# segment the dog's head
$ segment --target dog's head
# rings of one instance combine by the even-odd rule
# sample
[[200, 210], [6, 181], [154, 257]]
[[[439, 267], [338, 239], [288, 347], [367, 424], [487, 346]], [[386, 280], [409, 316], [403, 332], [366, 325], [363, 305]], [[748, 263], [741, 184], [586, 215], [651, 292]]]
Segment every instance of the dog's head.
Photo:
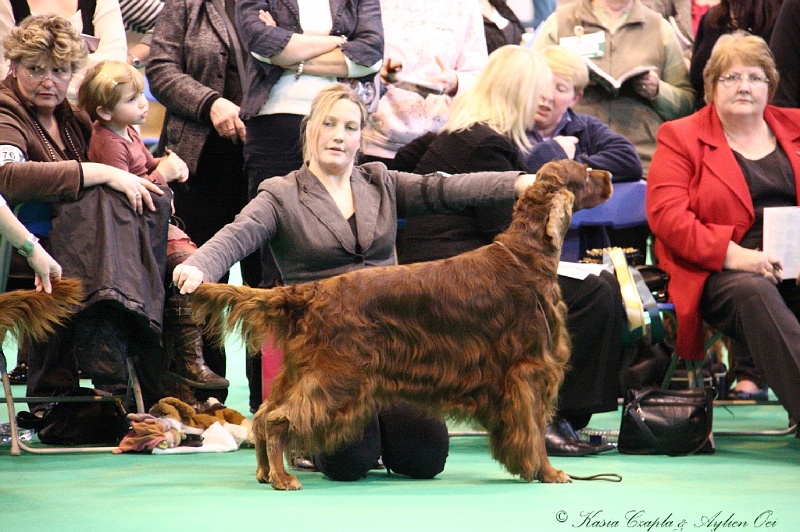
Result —
[[525, 192], [515, 206], [515, 213], [511, 228], [521, 233], [536, 234], [537, 230], [528, 224], [537, 221], [544, 224], [543, 237], [553, 251], [559, 251], [565, 234], [568, 229], [573, 211], [598, 205], [607, 200], [612, 193], [611, 174], [606, 171], [589, 169], [587, 165], [570, 160], [561, 160], [548, 163], [537, 172], [536, 181]]
[[567, 159], [550, 162], [541, 167], [537, 174], [536, 182], [550, 182], [568, 190], [574, 195], [572, 210], [576, 211], [596, 206], [603, 203], [610, 198], [612, 192], [611, 173], [607, 171], [591, 169], [585, 164]]

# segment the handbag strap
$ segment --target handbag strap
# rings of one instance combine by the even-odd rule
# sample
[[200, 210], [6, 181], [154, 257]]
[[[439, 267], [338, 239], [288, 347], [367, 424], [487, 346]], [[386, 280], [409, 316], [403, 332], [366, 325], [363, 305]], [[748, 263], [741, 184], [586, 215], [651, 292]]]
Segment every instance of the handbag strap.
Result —
[[245, 65], [241, 45], [238, 34], [236, 30], [228, 16], [225, 8], [224, 1], [231, 1], [229, 0], [212, 0], [212, 2], [218, 12], [226, 27], [233, 52], [237, 63], [238, 73], [243, 95], [247, 93], [246, 74]]
[[640, 402], [653, 392], [649, 390], [636, 395], [632, 401], [626, 406], [626, 412], [639, 428], [642, 434], [648, 439], [650, 444], [661, 454], [667, 454], [660, 441], [655, 436], [651, 430], [644, 421], [641, 415]]

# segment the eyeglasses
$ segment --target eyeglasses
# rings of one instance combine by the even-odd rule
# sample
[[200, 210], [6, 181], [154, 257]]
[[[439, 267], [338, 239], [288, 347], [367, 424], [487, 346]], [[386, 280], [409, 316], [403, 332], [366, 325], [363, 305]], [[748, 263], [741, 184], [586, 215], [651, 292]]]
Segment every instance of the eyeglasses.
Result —
[[73, 74], [71, 68], [55, 67], [48, 69], [38, 66], [30, 66], [20, 65], [25, 73], [29, 80], [40, 83], [47, 79], [49, 79], [55, 83], [61, 83], [69, 81]]
[[717, 78], [717, 81], [721, 83], [726, 87], [738, 86], [745, 78], [750, 85], [759, 86], [763, 86], [769, 84], [769, 78], [765, 76], [760, 76], [755, 74], [743, 75], [738, 73], [734, 73], [726, 76], [721, 76]]

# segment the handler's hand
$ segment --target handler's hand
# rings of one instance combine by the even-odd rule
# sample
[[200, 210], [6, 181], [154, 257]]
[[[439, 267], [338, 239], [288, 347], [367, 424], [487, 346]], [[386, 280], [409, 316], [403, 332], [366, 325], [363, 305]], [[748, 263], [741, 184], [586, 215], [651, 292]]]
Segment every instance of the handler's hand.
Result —
[[186, 294], [193, 293], [203, 281], [203, 273], [199, 268], [183, 264], [179, 264], [173, 271], [173, 284], [179, 288], [181, 294]]

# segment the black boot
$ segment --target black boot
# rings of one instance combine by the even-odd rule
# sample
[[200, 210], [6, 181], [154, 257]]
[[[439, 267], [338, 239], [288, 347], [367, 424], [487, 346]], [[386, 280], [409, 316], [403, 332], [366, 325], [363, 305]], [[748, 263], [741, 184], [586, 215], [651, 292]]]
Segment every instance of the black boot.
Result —
[[221, 389], [229, 387], [229, 381], [213, 372], [205, 363], [203, 352], [204, 345], [201, 328], [194, 321], [191, 310], [185, 297], [179, 294], [173, 294], [168, 297], [165, 310], [164, 327], [164, 348], [166, 358], [170, 361], [166, 376], [167, 380], [173, 380], [198, 389]]

